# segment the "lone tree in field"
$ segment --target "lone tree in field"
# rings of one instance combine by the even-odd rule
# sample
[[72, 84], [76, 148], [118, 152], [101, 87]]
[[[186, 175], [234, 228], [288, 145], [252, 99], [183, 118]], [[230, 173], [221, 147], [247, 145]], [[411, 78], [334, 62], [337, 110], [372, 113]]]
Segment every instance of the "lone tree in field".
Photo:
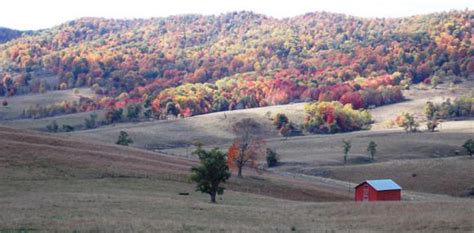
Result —
[[474, 153], [474, 141], [473, 139], [469, 139], [463, 144], [463, 148], [465, 148], [471, 157], [471, 159]]
[[277, 128], [275, 129], [279, 130], [289, 123], [289, 120], [287, 116], [283, 113], [278, 113], [273, 120], [273, 125]]
[[116, 143], [116, 144], [121, 145], [128, 146], [128, 145], [133, 143], [133, 140], [129, 137], [128, 133], [124, 131], [120, 131], [120, 134]]
[[368, 145], [367, 150], [370, 154], [371, 158], [371, 160], [375, 160], [376, 149], [377, 145], [374, 141], [370, 141]]
[[430, 101], [427, 101], [424, 107], [424, 113], [427, 120], [426, 124], [428, 131], [434, 132], [438, 126], [439, 126], [440, 122], [438, 119], [438, 115], [436, 106]]
[[417, 132], [417, 129], [419, 125], [418, 121], [417, 123], [413, 114], [405, 113], [400, 114], [402, 115], [397, 116], [396, 120], [395, 118], [395, 123], [400, 127], [404, 128], [406, 132]]
[[351, 141], [349, 140], [346, 141], [346, 140], [341, 141], [343, 142], [344, 156], [344, 163], [345, 165], [347, 161], [347, 157], [349, 152], [351, 148]]
[[431, 119], [435, 118], [436, 112], [436, 108], [432, 101], [427, 101], [423, 108], [425, 116], [427, 120], [433, 120]]
[[277, 153], [273, 150], [271, 148], [267, 148], [266, 151], [266, 159], [268, 167], [274, 167], [278, 165], [278, 158], [279, 160]]
[[191, 180], [197, 183], [196, 190], [210, 195], [211, 201], [212, 203], [216, 203], [216, 194], [222, 195], [225, 188], [220, 186], [221, 183], [225, 183], [227, 179], [229, 179], [231, 175], [229, 168], [226, 162], [226, 157], [225, 153], [221, 152], [216, 148], [210, 151], [206, 151], [200, 147], [192, 153], [197, 154], [200, 160], [200, 165], [196, 167], [191, 168], [192, 175], [191, 176]]
[[256, 167], [256, 163], [262, 154], [263, 154], [262, 149], [265, 143], [260, 137], [260, 135], [262, 132], [262, 127], [259, 123], [252, 119], [246, 118], [238, 122], [233, 125], [233, 130], [237, 137], [234, 142], [228, 150], [227, 159], [229, 167], [236, 167], [238, 171], [238, 177], [242, 177], [242, 170], [245, 165], [250, 164], [251, 167]]

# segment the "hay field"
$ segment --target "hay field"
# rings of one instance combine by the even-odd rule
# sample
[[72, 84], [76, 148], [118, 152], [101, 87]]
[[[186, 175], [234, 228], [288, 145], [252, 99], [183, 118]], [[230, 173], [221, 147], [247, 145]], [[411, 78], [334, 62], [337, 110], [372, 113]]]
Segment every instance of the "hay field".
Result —
[[[59, 136], [0, 127], [0, 209], [0, 231], [47, 232], [55, 231], [142, 232], [208, 232], [212, 231], [237, 232], [374, 232], [378, 231], [391, 232], [409, 231], [414, 232], [468, 232], [474, 229], [471, 218], [474, 208], [474, 201], [467, 199], [448, 198], [444, 200], [373, 203], [353, 203], [350, 195], [340, 190], [303, 179], [288, 178], [269, 174], [247, 176], [243, 179], [230, 179], [225, 195], [218, 199], [219, 204], [210, 204], [206, 195], [194, 192], [194, 185], [187, 180], [189, 169], [196, 161], [176, 158], [132, 148], [103, 144], [70, 136]], [[178, 195], [179, 192], [190, 192], [187, 196]]]

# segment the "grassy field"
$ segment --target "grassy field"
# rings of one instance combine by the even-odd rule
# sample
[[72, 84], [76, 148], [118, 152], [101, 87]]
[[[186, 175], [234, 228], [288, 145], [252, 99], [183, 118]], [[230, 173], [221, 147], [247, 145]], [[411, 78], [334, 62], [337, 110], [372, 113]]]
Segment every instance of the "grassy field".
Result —
[[[461, 146], [466, 139], [474, 135], [474, 120], [470, 119], [442, 123], [439, 132], [406, 133], [400, 129], [393, 128], [387, 129], [386, 121], [392, 119], [402, 111], [414, 112], [418, 115], [422, 115], [422, 107], [427, 100], [438, 102], [470, 92], [467, 85], [453, 91], [444, 87], [433, 90], [414, 90], [406, 91], [407, 101], [370, 110], [374, 116], [375, 122], [373, 130], [331, 135], [311, 135], [298, 137], [284, 138], [278, 135], [267, 115], [267, 111], [273, 114], [284, 112], [294, 121], [300, 123], [304, 117], [304, 104], [300, 103], [288, 105], [215, 113], [188, 118], [163, 121], [118, 124], [91, 130], [79, 131], [68, 135], [109, 143], [115, 142], [121, 130], [127, 131], [134, 141], [133, 147], [150, 149], [181, 157], [192, 158], [191, 152], [195, 149], [192, 142], [201, 141], [208, 148], [216, 147], [227, 148], [235, 137], [231, 130], [232, 124], [243, 118], [250, 117], [259, 121], [264, 125], [265, 130], [263, 135], [266, 139], [268, 147], [278, 151], [282, 165], [275, 169], [276, 172], [290, 172], [329, 177], [357, 183], [367, 178], [394, 178], [408, 190], [460, 196], [473, 185], [474, 174], [468, 172], [474, 165], [473, 161], [469, 160], [460, 163], [455, 160], [438, 160], [442, 158], [466, 154]], [[370, 141], [374, 141], [378, 144], [376, 162], [367, 164], [367, 146]], [[343, 166], [342, 139], [351, 140], [352, 148], [349, 154], [349, 166]], [[409, 179], [419, 168], [434, 161], [442, 161], [437, 163], [437, 169], [426, 169], [415, 179]], [[439, 187], [450, 179], [456, 180], [449, 189]], [[438, 179], [444, 172], [443, 167], [451, 169], [448, 176]], [[360, 172], [367, 167], [367, 172]], [[351, 175], [356, 173], [361, 175]]]
[[28, 107], [37, 105], [44, 106], [62, 101], [70, 101], [79, 100], [80, 96], [89, 97], [93, 95], [90, 88], [80, 88], [78, 94], [74, 93], [73, 89], [60, 91], [49, 91], [45, 93], [41, 94], [36, 94], [15, 96], [6, 98], [8, 102], [8, 106], [4, 107], [5, 106], [0, 107], [0, 120], [11, 120], [20, 117], [24, 109]]
[[[105, 142], [113, 142], [121, 130], [126, 130], [135, 140], [135, 147], [154, 149], [164, 149], [185, 148], [193, 144], [194, 141], [198, 140], [209, 146], [216, 146], [227, 144], [232, 141], [235, 136], [231, 130], [234, 123], [244, 118], [252, 118], [262, 123], [265, 130], [263, 137], [268, 138], [280, 138], [277, 131], [274, 128], [268, 115], [273, 116], [278, 113], [284, 113], [288, 116], [290, 120], [296, 123], [303, 123], [305, 116], [304, 103], [297, 103], [292, 104], [214, 113], [182, 119], [173, 119], [165, 121], [160, 121], [118, 124], [113, 126], [105, 126], [98, 129], [85, 131], [75, 132], [80, 136], [91, 138]], [[443, 86], [437, 89], [421, 90], [415, 89], [403, 92], [408, 101], [372, 109], [370, 111], [374, 117], [375, 122], [372, 128], [374, 130], [383, 130], [390, 126], [386, 122], [389, 122], [399, 113], [405, 111], [414, 113], [421, 116], [423, 107], [426, 101], [440, 102], [448, 98], [454, 98], [457, 96], [470, 93], [474, 84], [473, 82], [466, 82], [464, 85], [455, 89], [449, 89]], [[471, 125], [468, 121], [467, 126]]]
[[52, 117], [43, 118], [37, 119], [24, 119], [10, 120], [0, 121], [0, 125], [1, 125], [18, 129], [28, 129], [32, 130], [45, 131], [47, 130], [46, 126], [50, 124], [55, 120], [60, 127], [64, 124], [69, 125], [74, 127], [81, 126], [83, 127], [86, 118], [89, 118], [90, 114], [95, 113], [98, 115], [97, 121], [101, 121], [105, 119], [105, 114], [106, 110], [95, 110], [97, 111], [74, 113], [75, 114], [60, 115]]
[[[294, 122], [301, 123], [305, 116], [303, 103], [216, 113], [182, 119], [109, 125], [97, 129], [58, 134], [48, 134], [17, 129], [43, 129], [55, 119], [59, 124], [80, 125], [90, 113], [80, 113], [35, 120], [5, 120], [0, 123], [16, 129], [0, 127], [0, 228], [0, 232], [31, 231], [49, 232], [53, 231], [110, 232], [216, 232], [220, 231], [249, 232], [473, 232], [474, 228], [471, 217], [474, 213], [474, 199], [462, 197], [474, 184], [474, 160], [467, 157], [460, 146], [468, 138], [474, 136], [474, 120], [470, 119], [442, 123], [439, 132], [406, 133], [399, 129], [388, 128], [387, 122], [400, 112], [407, 111], [421, 115], [422, 107], [427, 100], [438, 102], [469, 92], [469, 88], [450, 90], [442, 87], [435, 90], [412, 90], [405, 92], [408, 101], [370, 110], [376, 120], [371, 130], [333, 135], [311, 135], [284, 139], [278, 135], [268, 116], [283, 112]], [[231, 131], [232, 124], [248, 116], [263, 123], [267, 146], [277, 151], [281, 160], [280, 166], [258, 174], [251, 170], [244, 170], [245, 179], [231, 178], [226, 185], [226, 192], [217, 205], [209, 203], [208, 196], [194, 191], [194, 185], [188, 180], [190, 167], [198, 163], [191, 153], [194, 149], [193, 142], [202, 141], [206, 148], [218, 147], [227, 148], [235, 136]], [[367, 203], [354, 203], [352, 187], [361, 180], [391, 177], [404, 188], [403, 202]], [[135, 142], [131, 148], [113, 145], [121, 129], [127, 131]], [[352, 141], [348, 164], [343, 166], [341, 142], [344, 138]], [[368, 162], [366, 149], [369, 141], [374, 141], [378, 144], [375, 162]], [[184, 192], [190, 195], [177, 195]]]
[[474, 159], [464, 156], [453, 157], [432, 159], [423, 159], [399, 160], [366, 164], [346, 166], [292, 166], [282, 167], [281, 170], [299, 174], [313, 175], [326, 177], [334, 179], [358, 183], [364, 180], [390, 178], [394, 180], [406, 190], [410, 190], [420, 192], [425, 192], [441, 194], [446, 194], [454, 196], [465, 196], [474, 186], [474, 181], [472, 173], [474, 166]]
[[[351, 201], [352, 194], [304, 179], [290, 178], [265, 173], [259, 176], [253, 175], [240, 179], [233, 178], [229, 181], [225, 195], [218, 199], [219, 204], [210, 204], [207, 195], [194, 192], [194, 185], [187, 180], [189, 169], [196, 161], [171, 157], [138, 149], [98, 143], [69, 136], [61, 136], [0, 128], [0, 214], [0, 232], [19, 231], [45, 232], [58, 231], [128, 232], [132, 231], [149, 232], [203, 232], [216, 231], [249, 232], [376, 232], [380, 231], [391, 232], [409, 231], [416, 232], [468, 232], [474, 229], [471, 218], [474, 208], [474, 202], [469, 199], [447, 198], [443, 200], [375, 203], [355, 203]], [[181, 192], [189, 192], [187, 196], [177, 195]]]

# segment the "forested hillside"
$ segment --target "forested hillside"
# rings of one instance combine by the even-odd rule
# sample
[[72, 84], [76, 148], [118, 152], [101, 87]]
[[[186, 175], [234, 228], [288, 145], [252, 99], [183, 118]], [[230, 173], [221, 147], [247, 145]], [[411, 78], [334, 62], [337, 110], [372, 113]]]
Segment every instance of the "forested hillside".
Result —
[[0, 43], [4, 43], [11, 40], [19, 37], [22, 35], [21, 31], [9, 29], [9, 28], [0, 27]]
[[[428, 83], [434, 78], [456, 83], [474, 75], [474, 11], [464, 10], [401, 18], [383, 19], [369, 19], [329, 13], [313, 13], [286, 19], [277, 19], [249, 12], [238, 12], [212, 16], [188, 15], [148, 19], [121, 20], [96, 18], [83, 18], [65, 23], [53, 28], [33, 33], [0, 45], [0, 95], [9, 96], [88, 86], [98, 95], [93, 99], [74, 104], [63, 104], [55, 107], [65, 108], [70, 105], [85, 104], [77, 108], [84, 111], [102, 108], [119, 109], [131, 104], [139, 104], [148, 110], [147, 115], [158, 118], [169, 113], [186, 116], [218, 111], [282, 104], [298, 101], [323, 100], [350, 103], [357, 109], [397, 102], [404, 98], [399, 90], [419, 81]], [[51, 80], [51, 76], [59, 78]]]

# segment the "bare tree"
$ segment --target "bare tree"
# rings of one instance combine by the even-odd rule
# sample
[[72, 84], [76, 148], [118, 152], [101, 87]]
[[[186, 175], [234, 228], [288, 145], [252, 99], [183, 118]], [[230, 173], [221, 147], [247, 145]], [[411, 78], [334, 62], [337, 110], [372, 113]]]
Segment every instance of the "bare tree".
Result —
[[238, 170], [238, 177], [242, 177], [242, 170], [245, 165], [250, 163], [253, 166], [255, 166], [258, 159], [263, 152], [261, 150], [263, 147], [264, 143], [260, 136], [261, 136], [263, 130], [261, 124], [250, 118], [245, 118], [238, 122], [233, 125], [233, 130], [237, 137], [232, 145], [229, 149], [228, 156], [228, 162], [230, 167], [236, 167]]

